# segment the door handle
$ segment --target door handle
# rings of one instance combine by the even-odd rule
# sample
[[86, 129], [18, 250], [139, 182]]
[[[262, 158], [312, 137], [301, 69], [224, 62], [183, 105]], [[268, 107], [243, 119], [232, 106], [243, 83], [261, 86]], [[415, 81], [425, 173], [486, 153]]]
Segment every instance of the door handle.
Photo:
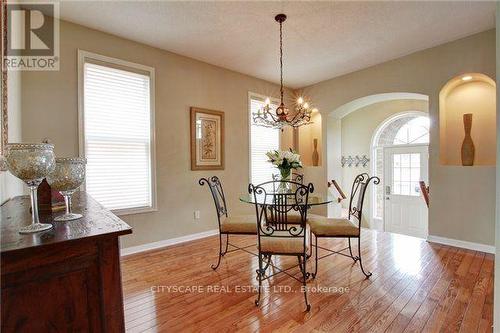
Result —
[[388, 185], [387, 184], [385, 191], [386, 189], [386, 195], [390, 195], [391, 193], [391, 187]]

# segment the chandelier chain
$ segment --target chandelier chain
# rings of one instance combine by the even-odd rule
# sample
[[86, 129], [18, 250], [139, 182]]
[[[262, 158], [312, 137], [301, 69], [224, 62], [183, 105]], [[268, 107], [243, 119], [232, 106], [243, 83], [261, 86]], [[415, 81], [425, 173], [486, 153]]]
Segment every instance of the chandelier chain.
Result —
[[283, 94], [284, 96], [283, 87], [283, 39], [282, 24], [283, 24], [280, 20], [280, 88], [281, 102], [283, 105]]

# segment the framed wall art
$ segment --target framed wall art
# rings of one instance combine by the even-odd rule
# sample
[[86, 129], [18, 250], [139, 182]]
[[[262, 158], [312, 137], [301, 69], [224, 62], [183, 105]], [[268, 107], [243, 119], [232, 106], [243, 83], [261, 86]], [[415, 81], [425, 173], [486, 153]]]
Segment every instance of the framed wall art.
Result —
[[224, 162], [224, 112], [204, 109], [195, 107], [190, 107], [191, 143], [191, 170], [223, 170], [225, 165]]

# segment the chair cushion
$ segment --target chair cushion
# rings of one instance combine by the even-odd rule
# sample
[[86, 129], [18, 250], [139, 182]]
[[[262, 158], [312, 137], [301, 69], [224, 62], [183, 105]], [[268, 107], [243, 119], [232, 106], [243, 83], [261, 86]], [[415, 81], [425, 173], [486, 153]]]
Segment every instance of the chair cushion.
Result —
[[255, 215], [241, 215], [239, 216], [230, 216], [225, 218], [221, 217], [221, 232], [226, 233], [246, 233], [246, 234], [250, 233], [257, 234], [257, 223]]
[[[272, 236], [265, 236], [261, 235], [260, 238], [261, 251], [266, 253], [289, 254], [299, 254], [309, 250], [309, 231], [307, 230], [305, 234], [306, 240], [305, 244], [306, 248], [304, 251], [304, 237], [298, 236], [294, 237], [289, 235], [291, 234], [287, 231], [275, 231]], [[289, 237], [277, 237], [279, 236], [291, 236]]]
[[321, 216], [315, 215], [311, 215], [308, 219], [308, 223], [310, 227], [312, 232], [317, 236], [339, 236], [348, 237], [350, 236], [355, 237], [359, 236], [359, 227], [349, 220], [344, 218], [328, 218]]

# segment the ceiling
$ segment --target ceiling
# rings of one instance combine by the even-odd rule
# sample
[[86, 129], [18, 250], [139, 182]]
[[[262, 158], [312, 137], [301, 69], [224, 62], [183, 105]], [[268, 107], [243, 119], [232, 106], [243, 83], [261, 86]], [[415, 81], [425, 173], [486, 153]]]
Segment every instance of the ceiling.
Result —
[[289, 17], [284, 24], [284, 84], [292, 89], [302, 87], [393, 59], [495, 27], [495, 2], [458, 1], [444, 2], [410, 2], [398, 1], [376, 2], [262, 2], [250, 1], [228, 2], [106, 1], [102, 2], [72, 1], [61, 3], [60, 18], [99, 30], [273, 82], [279, 82], [278, 58], [279, 54], [279, 25], [273, 20], [276, 13], [284, 12]]

